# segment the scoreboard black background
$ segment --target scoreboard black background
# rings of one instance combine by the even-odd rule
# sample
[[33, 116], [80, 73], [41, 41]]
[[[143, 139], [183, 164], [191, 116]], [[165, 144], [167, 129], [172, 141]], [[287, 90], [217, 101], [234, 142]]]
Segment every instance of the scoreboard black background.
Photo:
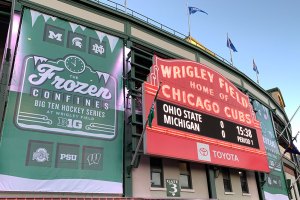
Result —
[[[157, 117], [157, 123], [158, 125], [178, 130], [195, 134], [225, 141], [245, 146], [259, 149], [257, 134], [255, 129], [239, 124], [209, 115], [185, 108], [177, 105], [162, 101], [157, 99], [156, 103]], [[176, 126], [173, 122], [173, 124], [164, 119], [168, 117], [171, 118], [178, 118], [177, 121], [180, 120], [190, 121], [191, 122], [200, 124], [200, 132], [190, 129], [186, 127]], [[185, 110], [188, 112], [192, 112], [197, 114], [198, 116], [201, 115], [201, 122], [187, 118], [185, 118], [183, 114]], [[164, 106], [172, 109], [172, 110], [176, 110], [180, 109], [181, 116], [178, 116], [178, 114], [172, 114], [172, 112], [165, 112], [163, 108]]]

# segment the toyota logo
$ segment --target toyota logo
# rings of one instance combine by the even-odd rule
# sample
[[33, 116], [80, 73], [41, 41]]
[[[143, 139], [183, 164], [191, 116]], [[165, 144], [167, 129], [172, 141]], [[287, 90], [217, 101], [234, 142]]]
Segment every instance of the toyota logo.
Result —
[[208, 154], [208, 152], [206, 148], [203, 147], [199, 149], [199, 151], [200, 155], [205, 156], [209, 155]]

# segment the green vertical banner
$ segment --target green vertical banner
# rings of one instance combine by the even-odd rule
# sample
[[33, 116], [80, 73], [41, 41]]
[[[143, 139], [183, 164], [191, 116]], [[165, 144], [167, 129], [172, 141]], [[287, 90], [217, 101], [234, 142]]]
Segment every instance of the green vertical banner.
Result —
[[262, 132], [265, 146], [268, 158], [269, 167], [271, 171], [266, 177], [266, 181], [263, 186], [264, 196], [265, 194], [265, 199], [270, 200], [288, 200], [288, 194], [285, 182], [284, 173], [282, 167], [281, 160], [281, 155], [276, 139], [272, 121], [269, 109], [263, 105], [256, 101], [255, 100], [253, 106], [256, 111], [256, 115], [257, 119], [261, 122]]
[[0, 191], [7, 191], [96, 193], [123, 194], [123, 169], [122, 165], [123, 161], [122, 151], [124, 122], [124, 101], [122, 76], [123, 70], [123, 40], [117, 37], [29, 9], [25, 9], [23, 16], [11, 85], [2, 134], [0, 149]]

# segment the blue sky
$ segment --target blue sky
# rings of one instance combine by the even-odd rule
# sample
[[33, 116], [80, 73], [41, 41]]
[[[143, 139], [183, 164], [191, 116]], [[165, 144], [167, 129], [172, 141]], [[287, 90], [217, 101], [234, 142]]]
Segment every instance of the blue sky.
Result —
[[[191, 35], [206, 47], [229, 61], [230, 57], [229, 49], [226, 46], [226, 38], [227, 32], [231, 40], [238, 52], [233, 53], [233, 61], [235, 66], [242, 72], [256, 82], [256, 74], [252, 68], [252, 60], [254, 59], [259, 71], [259, 78], [260, 86], [266, 90], [277, 87], [281, 90], [286, 106], [285, 110], [289, 119], [291, 118], [300, 104], [300, 92], [299, 88], [300, 76], [300, 68], [298, 60], [300, 57], [300, 14], [299, 10], [300, 6], [300, 1], [296, 0], [290, 0], [286, 1], [278, 0], [253, 0], [249, 1], [233, 0], [189, 0], [188, 5], [204, 10], [208, 15], [198, 12], [190, 16], [191, 28]], [[188, 17], [186, 4], [187, 0], [127, 0], [127, 7], [179, 32], [188, 35]], [[291, 122], [294, 136], [300, 129], [300, 110]], [[113, 0], [118, 3], [124, 5], [125, 0]], [[300, 148], [300, 136], [296, 147]]]

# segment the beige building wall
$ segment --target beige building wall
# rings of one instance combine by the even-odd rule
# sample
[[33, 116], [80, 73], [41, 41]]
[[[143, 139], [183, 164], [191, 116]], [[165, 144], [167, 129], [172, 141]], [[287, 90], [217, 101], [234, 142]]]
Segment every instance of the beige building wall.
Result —
[[[298, 189], [296, 184], [292, 185], [295, 186], [289, 191], [291, 192], [291, 196], [293, 200], [296, 199], [299, 199], [299, 194]], [[285, 172], [286, 179], [290, 179], [291, 180], [291, 184], [295, 183], [295, 177], [290, 174]], [[297, 198], [296, 197], [297, 195]]]
[[[284, 157], [288, 159], [288, 160], [292, 160], [291, 155], [291, 153], [288, 153], [288, 152], [284, 154]], [[285, 151], [285, 148], [284, 148], [280, 145], [279, 146], [280, 152], [282, 155]]]
[[193, 52], [191, 52], [183, 46], [176, 44], [172, 44], [172, 43], [167, 41], [164, 39], [162, 39], [160, 35], [151, 34], [151, 32], [142, 29], [137, 27], [132, 27], [131, 30], [131, 35], [145, 42], [147, 42], [158, 47], [166, 50], [167, 51], [180, 55], [185, 58], [195, 61], [196, 59], [195, 53]]
[[[148, 198], [167, 198], [167, 193], [166, 189], [165, 184], [166, 179], [175, 179], [179, 180], [179, 161], [170, 159], [162, 159], [163, 164], [164, 184], [164, 188], [157, 188], [151, 187], [150, 180], [150, 160], [148, 156], [142, 156], [140, 163], [138, 168], [133, 169], [132, 177], [133, 187], [133, 196], [137, 198], [137, 197]], [[209, 199], [208, 188], [205, 167], [203, 164], [195, 163], [190, 163], [192, 182], [193, 189], [182, 189], [180, 193], [180, 198], [182, 199], [186, 198]]]
[[216, 184], [216, 188], [218, 200], [257, 200], [259, 199], [259, 195], [257, 190], [257, 186], [255, 177], [255, 173], [250, 171], [247, 171], [247, 179], [249, 191], [249, 194], [246, 194], [242, 193], [240, 178], [240, 176], [238, 172], [238, 170], [231, 169], [230, 171], [230, 175], [232, 186], [232, 192], [225, 192], [224, 190], [223, 177], [221, 170], [219, 174], [219, 175], [215, 180]]
[[55, 0], [42, 0], [44, 1], [36, 0], [29, 0], [32, 2], [46, 6], [52, 9], [59, 11], [64, 11], [65, 13], [72, 14], [73, 16], [85, 21], [87, 20], [91, 23], [101, 26], [105, 26], [111, 29], [113, 29], [120, 32], [124, 32], [125, 31], [125, 27], [124, 22], [118, 21], [117, 19], [109, 18], [105, 16], [101, 16], [100, 13], [96, 13], [85, 10], [71, 5], [66, 2]]
[[273, 91], [272, 90], [271, 95], [274, 99], [282, 108], [283, 110], [285, 106], [283, 99], [283, 97], [282, 97], [280, 92], [278, 91]]
[[298, 187], [296, 183], [295, 182], [296, 179], [294, 171], [290, 168], [286, 166], [284, 166], [284, 168], [286, 180], [290, 179], [291, 181], [291, 185], [292, 183], [293, 188], [291, 188], [290, 193], [291, 191], [291, 196], [293, 200], [300, 199]]

